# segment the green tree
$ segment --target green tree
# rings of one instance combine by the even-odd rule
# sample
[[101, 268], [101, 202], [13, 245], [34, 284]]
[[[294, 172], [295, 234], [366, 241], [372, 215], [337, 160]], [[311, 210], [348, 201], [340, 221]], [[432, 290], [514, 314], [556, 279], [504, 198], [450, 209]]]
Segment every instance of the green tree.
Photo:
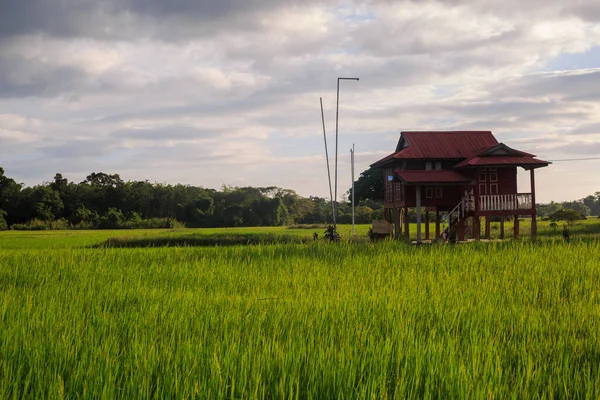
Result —
[[[362, 172], [358, 180], [354, 182], [355, 190], [355, 201], [357, 202], [368, 199], [380, 202], [383, 202], [384, 198], [384, 175], [382, 169], [370, 168]], [[348, 198], [351, 199], [352, 195], [352, 187], [348, 191]]]
[[373, 218], [372, 219], [373, 213], [373, 209], [367, 206], [357, 206], [359, 207], [355, 207], [355, 222], [359, 224], [362, 224], [371, 223]]
[[39, 185], [34, 187], [31, 195], [34, 205], [36, 216], [36, 218], [44, 221], [48, 221], [60, 218], [64, 205], [58, 192], [54, 191], [50, 185]]
[[125, 220], [125, 218], [120, 209], [110, 207], [105, 214], [100, 217], [100, 221], [99, 226], [105, 229], [116, 229], [121, 227]]
[[600, 192], [595, 192], [595, 194], [594, 195], [590, 195], [582, 199], [583, 204], [590, 209], [590, 215], [600, 216]]
[[6, 212], [0, 209], [0, 230], [4, 230], [8, 229], [8, 225], [5, 219], [6, 216]]
[[3, 210], [4, 214], [2, 218], [8, 226], [16, 222], [21, 222], [19, 210], [22, 185], [16, 183], [13, 179], [6, 176], [2, 167], [0, 167], [0, 210]]

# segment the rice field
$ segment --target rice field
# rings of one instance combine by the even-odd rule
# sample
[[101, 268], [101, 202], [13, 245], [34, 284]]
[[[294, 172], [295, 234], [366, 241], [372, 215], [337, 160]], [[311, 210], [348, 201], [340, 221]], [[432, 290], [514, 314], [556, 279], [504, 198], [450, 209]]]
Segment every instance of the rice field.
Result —
[[[600, 241], [589, 221], [569, 243], [549, 230], [545, 239], [450, 245], [414, 246], [392, 242], [370, 243], [365, 241], [330, 244], [322, 242], [196, 247], [118, 248], [93, 248], [96, 244], [116, 236], [178, 236], [190, 231], [0, 232], [0, 398], [337, 398], [600, 398]], [[312, 231], [265, 228], [245, 232], [311, 235]], [[211, 229], [196, 234], [216, 234]]]

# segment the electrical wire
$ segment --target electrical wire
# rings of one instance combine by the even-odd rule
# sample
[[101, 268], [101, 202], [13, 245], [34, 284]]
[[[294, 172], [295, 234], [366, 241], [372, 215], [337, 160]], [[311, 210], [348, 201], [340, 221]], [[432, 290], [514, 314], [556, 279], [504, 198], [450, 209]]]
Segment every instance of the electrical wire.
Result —
[[566, 162], [579, 161], [596, 160], [600, 160], [600, 157], [594, 157], [592, 158], [581, 158], [567, 159], [549, 160], [547, 161], [554, 162]]

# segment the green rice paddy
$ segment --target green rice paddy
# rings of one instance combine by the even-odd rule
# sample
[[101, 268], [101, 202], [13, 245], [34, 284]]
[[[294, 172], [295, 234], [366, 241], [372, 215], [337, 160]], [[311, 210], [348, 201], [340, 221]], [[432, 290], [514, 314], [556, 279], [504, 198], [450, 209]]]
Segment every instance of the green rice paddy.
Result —
[[[312, 241], [313, 230], [274, 228], [225, 230], [138, 231], [0, 232], [0, 398], [302, 398], [600, 398], [600, 243], [596, 219], [573, 227], [571, 241], [566, 243], [558, 232], [540, 223], [540, 240], [533, 242], [526, 237], [503, 242], [416, 246], [392, 242], [371, 243], [364, 240], [334, 244]], [[286, 243], [198, 247], [184, 246], [140, 248], [95, 247], [118, 236], [132, 239], [225, 234], [232, 235], [285, 235], [312, 238], [301, 243]], [[360, 226], [357, 234], [364, 236], [369, 226]], [[342, 236], [349, 237], [349, 227], [343, 226]]]

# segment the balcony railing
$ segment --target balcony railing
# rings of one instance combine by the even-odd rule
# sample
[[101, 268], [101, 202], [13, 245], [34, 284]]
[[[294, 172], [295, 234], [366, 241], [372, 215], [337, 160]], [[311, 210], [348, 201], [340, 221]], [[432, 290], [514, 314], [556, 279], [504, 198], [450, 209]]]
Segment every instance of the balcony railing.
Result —
[[504, 211], [531, 210], [533, 207], [531, 193], [523, 193], [519, 194], [510, 194], [488, 195], [479, 195], [479, 211]]

